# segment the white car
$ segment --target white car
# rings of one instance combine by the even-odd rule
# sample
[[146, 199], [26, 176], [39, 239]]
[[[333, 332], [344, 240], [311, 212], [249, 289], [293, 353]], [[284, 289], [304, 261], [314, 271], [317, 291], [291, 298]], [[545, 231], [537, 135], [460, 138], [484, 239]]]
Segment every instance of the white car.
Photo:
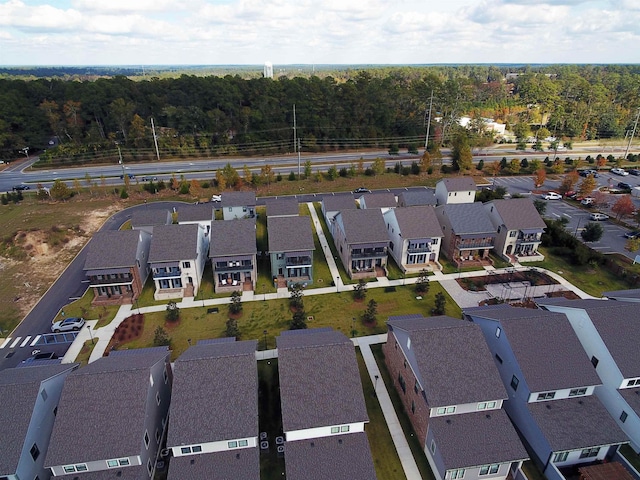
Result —
[[216, 194], [212, 195], [211, 200], [213, 202], [221, 202], [221, 195], [214, 195]]
[[621, 168], [612, 168], [611, 171], [611, 173], [622, 176], [628, 176], [629, 174], [628, 172]]
[[51, 331], [55, 333], [70, 331], [78, 331], [84, 326], [85, 322], [84, 318], [78, 317], [70, 317], [52, 324]]
[[542, 195], [542, 198], [546, 200], [558, 200], [562, 199], [562, 196], [559, 194], [555, 192], [549, 192], [547, 193]]
[[609, 217], [608, 215], [601, 213], [592, 213], [590, 216], [590, 220], [597, 221], [603, 221], [608, 219]]

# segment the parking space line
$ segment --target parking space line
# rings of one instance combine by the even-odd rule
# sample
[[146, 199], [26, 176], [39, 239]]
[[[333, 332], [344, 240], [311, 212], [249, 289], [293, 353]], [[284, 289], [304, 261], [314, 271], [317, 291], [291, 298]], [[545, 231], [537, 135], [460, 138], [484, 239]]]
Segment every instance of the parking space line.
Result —
[[41, 337], [41, 335], [37, 335], [31, 343], [30, 345], [31, 347], [35, 346]]
[[1, 345], [0, 344], [0, 349], [4, 348], [11, 340], [13, 338], [9, 337], [8, 338], [7, 337]]
[[14, 341], [10, 346], [10, 348], [13, 348], [18, 344], [22, 337], [17, 337]]
[[28, 342], [31, 338], [30, 334], [29, 336], [25, 337], [24, 341], [20, 344], [20, 348], [25, 347]]

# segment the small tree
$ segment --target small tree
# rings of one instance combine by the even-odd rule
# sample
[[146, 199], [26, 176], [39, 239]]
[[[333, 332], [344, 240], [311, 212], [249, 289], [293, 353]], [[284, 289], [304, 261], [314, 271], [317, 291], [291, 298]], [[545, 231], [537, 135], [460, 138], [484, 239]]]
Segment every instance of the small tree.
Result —
[[535, 199], [533, 202], [534, 206], [540, 215], [544, 215], [546, 211], [547, 203], [544, 201], [539, 199]]
[[625, 249], [630, 252], [634, 252], [640, 249], [640, 238], [631, 238], [626, 241], [625, 245]]
[[166, 320], [170, 322], [174, 322], [178, 320], [179, 319], [180, 311], [176, 303], [177, 302], [172, 301], [167, 304], [166, 311]]
[[619, 219], [632, 215], [634, 213], [635, 207], [631, 198], [630, 195], [625, 195], [620, 197], [612, 207], [612, 212], [616, 214], [616, 218]]
[[419, 272], [419, 276], [415, 284], [415, 292], [419, 295], [426, 294], [429, 289], [429, 284], [428, 273], [426, 269], [423, 269]]
[[363, 300], [366, 298], [367, 290], [367, 285], [364, 279], [360, 279], [356, 285], [354, 287], [354, 299], [357, 300]]
[[600, 224], [592, 222], [586, 224], [585, 229], [581, 232], [581, 236], [585, 242], [595, 242], [601, 239], [604, 232], [604, 228]]
[[233, 291], [231, 295], [231, 302], [229, 305], [229, 313], [234, 315], [239, 313], [242, 311], [243, 307], [241, 301], [241, 293], [238, 291]]
[[363, 315], [363, 322], [371, 324], [375, 324], [377, 320], [376, 316], [377, 314], [377, 302], [372, 298], [368, 303], [367, 308]]
[[311, 177], [312, 171], [312, 163], [310, 160], [306, 160], [304, 164], [304, 175], [307, 179]]
[[156, 346], [170, 346], [171, 340], [168, 336], [166, 331], [160, 326], [157, 326], [154, 332], [154, 336], [153, 345]]
[[442, 292], [438, 292], [436, 295], [435, 300], [435, 305], [433, 310], [431, 311], [435, 315], [444, 315], [445, 313], [446, 302], [446, 298], [444, 294]]
[[540, 168], [535, 171], [533, 178], [534, 184], [536, 188], [537, 188], [541, 187], [544, 183], [547, 177], [546, 170], [542, 168]]
[[304, 294], [302, 286], [300, 283], [296, 283], [291, 286], [290, 303], [291, 307], [299, 310], [304, 309], [303, 296]]
[[58, 179], [59, 180], [55, 180], [50, 190], [50, 196], [56, 200], [65, 200], [71, 197], [72, 192], [65, 183]]
[[303, 310], [298, 310], [293, 313], [292, 320], [290, 324], [290, 330], [305, 329], [307, 328], [306, 319], [306, 312]]
[[590, 195], [597, 186], [597, 181], [593, 176], [589, 176], [584, 178], [578, 187], [578, 194], [582, 197], [586, 197]]
[[225, 335], [227, 337], [239, 337], [239, 331], [236, 319], [229, 318], [226, 322]]

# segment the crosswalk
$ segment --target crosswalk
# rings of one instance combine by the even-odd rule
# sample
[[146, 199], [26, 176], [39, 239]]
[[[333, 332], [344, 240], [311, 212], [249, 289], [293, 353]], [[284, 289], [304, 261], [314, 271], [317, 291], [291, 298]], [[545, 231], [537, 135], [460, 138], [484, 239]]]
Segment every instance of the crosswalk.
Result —
[[19, 336], [14, 338], [12, 337], [8, 337], [0, 342], [0, 349], [6, 348], [16, 348], [20, 344], [18, 348], [22, 348], [27, 346], [32, 347], [38, 344], [38, 342], [42, 339], [42, 335], [32, 336], [30, 335], [23, 338]]

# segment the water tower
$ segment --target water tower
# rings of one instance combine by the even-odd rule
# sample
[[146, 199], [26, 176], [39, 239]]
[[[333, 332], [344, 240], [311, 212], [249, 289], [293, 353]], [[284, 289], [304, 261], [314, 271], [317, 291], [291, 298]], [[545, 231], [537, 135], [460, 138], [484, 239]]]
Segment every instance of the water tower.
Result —
[[264, 78], [273, 78], [273, 64], [270, 62], [265, 62], [264, 67], [263, 74]]

